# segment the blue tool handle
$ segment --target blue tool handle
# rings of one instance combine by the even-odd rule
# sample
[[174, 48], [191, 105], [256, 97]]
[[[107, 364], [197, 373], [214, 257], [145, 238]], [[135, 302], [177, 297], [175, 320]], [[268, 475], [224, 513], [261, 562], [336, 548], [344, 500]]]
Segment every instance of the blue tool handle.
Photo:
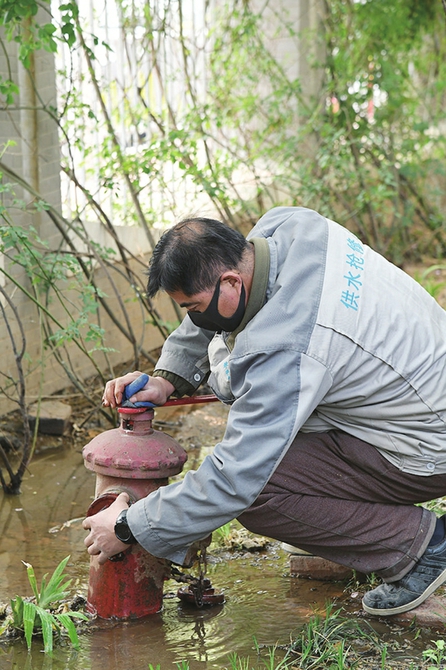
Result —
[[[129, 384], [124, 388], [124, 395], [127, 402], [131, 397], [142, 389], [143, 389], [149, 380], [149, 376], [143, 372], [138, 378]], [[152, 408], [157, 406], [155, 404], [148, 401], [138, 401], [140, 402], [131, 403], [136, 407], [148, 407]]]
[[128, 399], [143, 388], [147, 384], [149, 377], [147, 374], [143, 373], [135, 380], [126, 386], [124, 390], [124, 394], [126, 399]]

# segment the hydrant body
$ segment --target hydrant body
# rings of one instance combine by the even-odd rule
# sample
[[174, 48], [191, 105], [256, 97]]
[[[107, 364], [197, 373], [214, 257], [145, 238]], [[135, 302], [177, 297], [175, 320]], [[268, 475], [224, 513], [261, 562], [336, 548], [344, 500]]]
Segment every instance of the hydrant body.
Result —
[[[96, 473], [95, 501], [90, 505], [87, 515], [92, 515], [108, 507], [121, 492], [128, 492], [132, 504], [168, 482], [168, 477], [180, 473], [187, 458], [186, 452], [173, 438], [152, 428], [153, 410], [120, 408], [121, 427], [101, 433], [83, 448], [84, 465]], [[115, 618], [120, 619], [139, 618], [162, 610], [163, 584], [170, 571], [166, 562], [151, 555], [139, 545], [130, 545], [120, 560], [108, 561], [103, 565], [99, 565], [97, 557], [92, 556], [90, 562], [89, 586], [87, 603], [89, 610], [102, 618]]]

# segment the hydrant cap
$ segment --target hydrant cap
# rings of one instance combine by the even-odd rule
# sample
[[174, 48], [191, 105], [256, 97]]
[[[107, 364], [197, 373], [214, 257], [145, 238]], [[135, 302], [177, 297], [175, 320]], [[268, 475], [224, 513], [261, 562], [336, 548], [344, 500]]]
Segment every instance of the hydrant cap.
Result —
[[83, 456], [86, 468], [98, 473], [112, 477], [139, 479], [164, 479], [179, 473], [187, 459], [187, 453], [173, 438], [159, 431], [154, 430], [148, 435], [140, 435], [126, 432], [119, 428], [107, 431], [95, 437], [83, 448]]

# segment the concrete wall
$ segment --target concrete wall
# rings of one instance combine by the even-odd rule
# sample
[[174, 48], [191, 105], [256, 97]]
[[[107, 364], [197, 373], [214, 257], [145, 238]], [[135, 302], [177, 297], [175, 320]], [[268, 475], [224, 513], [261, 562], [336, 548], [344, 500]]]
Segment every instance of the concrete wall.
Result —
[[[319, 97], [322, 91], [323, 68], [317, 66], [324, 62], [325, 52], [323, 35], [324, 25], [324, 0], [278, 0], [274, 3], [266, 3], [261, 0], [253, 0], [252, 7], [258, 11], [262, 11], [265, 19], [262, 23], [262, 27], [268, 40], [272, 54], [279, 62], [290, 80], [297, 78], [301, 80], [303, 97], [310, 101]], [[289, 27], [288, 31], [282, 29], [283, 22]]]
[[[32, 72], [26, 71], [18, 60], [16, 43], [3, 40], [7, 52], [0, 50], [0, 74], [5, 79], [11, 77], [19, 85], [20, 93], [13, 105], [6, 106], [5, 101], [0, 100], [0, 146], [12, 140], [16, 145], [8, 148], [1, 161], [27, 182], [46, 201], [60, 212], [60, 157], [58, 129], [49, 109], [56, 106], [56, 95], [54, 61], [53, 55], [43, 51], [36, 52]], [[0, 285], [4, 287], [18, 314], [18, 320], [7, 301], [3, 298], [0, 319], [0, 416], [16, 408], [14, 382], [18, 378], [12, 341], [19, 352], [23, 344], [19, 322], [24, 327], [27, 356], [25, 363], [27, 400], [32, 403], [40, 394], [47, 396], [67, 386], [69, 382], [63, 368], [57, 364], [45, 346], [43, 333], [36, 308], [31, 300], [0, 273]], [[7, 192], [1, 194], [2, 204], [9, 207], [8, 212], [13, 223], [26, 229], [32, 225], [53, 250], [61, 246], [61, 235], [45, 212], [37, 213], [33, 207], [33, 195], [16, 184], [13, 187], [15, 195], [26, 203], [26, 211], [12, 206], [13, 196]], [[127, 283], [120, 277], [118, 265], [113, 278], [139, 341], [143, 341], [146, 350], [162, 345], [162, 338], [157, 329], [144, 323], [144, 316]], [[101, 313], [100, 320], [107, 333], [106, 345], [117, 350], [107, 355], [112, 365], [132, 358], [134, 349], [106, 315]], [[70, 346], [68, 351], [62, 352], [65, 360], [69, 360], [78, 375], [85, 378], [94, 373], [94, 367], [76, 346]], [[23, 270], [0, 255], [0, 267], [4, 267], [26, 290], [31, 290], [30, 283]], [[98, 269], [98, 282], [107, 295], [112, 296], [113, 292], [105, 273]], [[65, 323], [68, 318], [62, 308], [53, 303], [50, 309]], [[167, 301], [163, 301], [167, 321], [175, 318]], [[113, 311], [120, 316], [119, 300], [115, 297], [110, 300]], [[99, 366], [106, 368], [104, 356], [98, 352], [96, 359]], [[14, 182], [13, 178], [4, 173], [2, 180], [3, 184]], [[76, 303], [80, 296], [68, 293], [66, 297]]]
[[[20, 91], [12, 105], [7, 106], [3, 100], [0, 109], [0, 144], [3, 148], [7, 141], [13, 142], [14, 146], [7, 148], [2, 158], [3, 163], [31, 185], [33, 189], [41, 192], [43, 198], [54, 206], [60, 208], [59, 164], [57, 126], [48, 113], [42, 109], [47, 105], [55, 105], [54, 64], [52, 56], [46, 52], [38, 53], [31, 73], [26, 71], [17, 58], [17, 43], [7, 42], [2, 35], [5, 50], [0, 50], [0, 73], [4, 79], [10, 78], [19, 86]], [[11, 183], [14, 193], [2, 192], [2, 204], [8, 207], [8, 215], [15, 225], [27, 228], [33, 224], [40, 236], [51, 244], [58, 243], [58, 236], [51, 224], [38, 213], [32, 213], [33, 196], [16, 184], [11, 176], [3, 173], [2, 184]], [[11, 338], [18, 350], [23, 346], [18, 322], [7, 302], [3, 300], [4, 311], [0, 323], [0, 347], [3, 354], [0, 365], [2, 389], [8, 386], [7, 380], [17, 380], [17, 372]], [[19, 321], [25, 329], [26, 347], [32, 359], [39, 357], [40, 347], [40, 335], [36, 312], [32, 304], [14, 284], [2, 277], [2, 283], [17, 311]], [[2, 266], [30, 291], [30, 283], [22, 269], [2, 257]], [[0, 394], [0, 414], [15, 408], [15, 404]], [[36, 369], [29, 382], [30, 389], [37, 389], [39, 373]], [[26, 209], [13, 206], [14, 196], [23, 201]], [[16, 396], [12, 389], [11, 396]]]

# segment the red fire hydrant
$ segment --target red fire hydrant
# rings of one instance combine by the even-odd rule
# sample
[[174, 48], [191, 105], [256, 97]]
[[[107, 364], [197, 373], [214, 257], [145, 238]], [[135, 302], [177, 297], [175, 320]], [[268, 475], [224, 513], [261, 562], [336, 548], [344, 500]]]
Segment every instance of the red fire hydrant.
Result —
[[[83, 450], [85, 466], [96, 473], [96, 485], [95, 498], [86, 515], [93, 515], [109, 506], [120, 492], [128, 492], [131, 503], [143, 498], [153, 491], [168, 483], [168, 477], [180, 473], [187, 458], [186, 451], [171, 437], [152, 428], [154, 409], [136, 408], [118, 408], [121, 420], [120, 427], [105, 432], [95, 437]], [[151, 555], [138, 544], [134, 544], [121, 555], [121, 560], [110, 560], [100, 566], [96, 556], [91, 556], [87, 604], [89, 610], [102, 618], [115, 618], [119, 619], [138, 618], [158, 612], [162, 609], [163, 583], [169, 576], [168, 563]]]

